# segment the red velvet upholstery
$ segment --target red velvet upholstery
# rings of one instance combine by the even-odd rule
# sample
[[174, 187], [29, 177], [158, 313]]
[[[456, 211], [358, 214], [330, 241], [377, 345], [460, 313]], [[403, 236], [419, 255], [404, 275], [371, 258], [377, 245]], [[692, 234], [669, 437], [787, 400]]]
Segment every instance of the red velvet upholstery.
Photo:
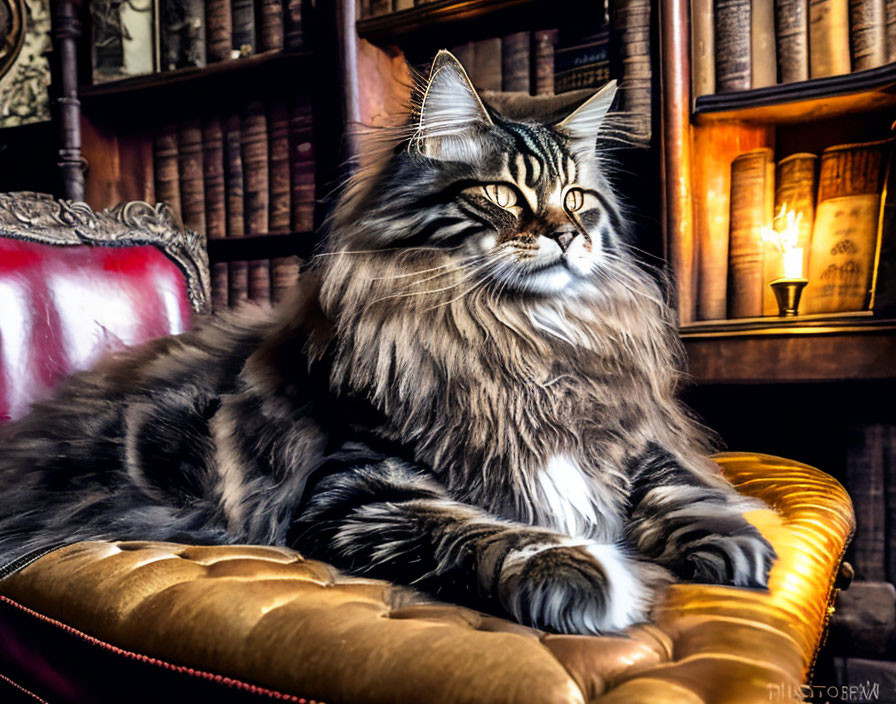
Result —
[[45, 395], [59, 381], [72, 372], [90, 366], [105, 352], [137, 344], [165, 334], [182, 332], [190, 326], [192, 310], [189, 303], [184, 275], [175, 263], [154, 246], [56, 246], [5, 238], [0, 232], [0, 422], [20, 417], [32, 401]]

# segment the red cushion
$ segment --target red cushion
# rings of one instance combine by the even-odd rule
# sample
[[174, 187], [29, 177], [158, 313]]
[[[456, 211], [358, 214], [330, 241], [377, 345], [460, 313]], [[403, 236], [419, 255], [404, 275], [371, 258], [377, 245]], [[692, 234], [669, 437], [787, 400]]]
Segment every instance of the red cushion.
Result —
[[190, 326], [191, 314], [184, 274], [174, 263], [154, 246], [103, 247], [97, 246], [54, 246], [0, 237], [0, 421], [21, 417], [31, 402], [47, 395], [56, 383], [74, 371], [89, 367], [106, 352], [138, 344], [163, 335], [182, 332]]

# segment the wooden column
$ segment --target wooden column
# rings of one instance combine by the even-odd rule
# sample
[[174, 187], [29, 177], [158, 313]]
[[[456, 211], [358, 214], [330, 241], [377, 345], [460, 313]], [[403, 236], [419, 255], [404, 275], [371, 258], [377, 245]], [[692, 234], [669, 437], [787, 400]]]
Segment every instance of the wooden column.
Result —
[[84, 200], [84, 161], [81, 153], [80, 104], [78, 97], [78, 42], [81, 35], [80, 3], [75, 0], [57, 0], [54, 4], [54, 15], [53, 30], [55, 59], [58, 63], [57, 75], [60, 81], [55, 102], [60, 129], [59, 166], [61, 173], [64, 197], [74, 200]]
[[342, 71], [343, 108], [345, 121], [346, 146], [349, 158], [357, 156], [358, 150], [356, 131], [361, 119], [359, 95], [358, 56], [358, 40], [356, 30], [356, 0], [339, 0], [337, 4], [337, 39], [339, 46], [339, 55]]
[[663, 218], [665, 254], [673, 270], [677, 284], [677, 300], [680, 323], [690, 322], [695, 319], [696, 285], [695, 257], [697, 244], [694, 239], [693, 216], [691, 185], [690, 122], [691, 93], [690, 86], [689, 0], [660, 0], [662, 95]]

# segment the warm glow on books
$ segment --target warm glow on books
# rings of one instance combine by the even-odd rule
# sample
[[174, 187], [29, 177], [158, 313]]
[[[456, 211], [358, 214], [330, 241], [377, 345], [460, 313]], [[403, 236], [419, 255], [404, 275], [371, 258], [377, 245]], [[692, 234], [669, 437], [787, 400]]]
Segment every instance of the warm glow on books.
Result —
[[763, 228], [762, 237], [763, 241], [772, 244], [781, 253], [783, 260], [784, 278], [798, 279], [803, 277], [803, 248], [797, 246], [799, 239], [799, 225], [802, 218], [802, 213], [787, 209], [787, 205], [783, 204], [778, 214], [775, 218], [775, 229], [769, 228]]

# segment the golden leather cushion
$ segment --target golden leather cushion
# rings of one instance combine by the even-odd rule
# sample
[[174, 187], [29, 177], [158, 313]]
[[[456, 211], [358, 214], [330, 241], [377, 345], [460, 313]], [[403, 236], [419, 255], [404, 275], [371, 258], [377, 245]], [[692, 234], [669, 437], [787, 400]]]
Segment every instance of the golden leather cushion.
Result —
[[747, 516], [772, 541], [780, 556], [771, 573], [769, 592], [695, 585], [675, 585], [655, 611], [653, 623], [630, 628], [625, 636], [566, 636], [546, 634], [460, 607], [429, 602], [416, 592], [377, 581], [346, 577], [324, 563], [303, 559], [286, 548], [250, 546], [200, 547], [148, 542], [84, 542], [53, 551], [0, 583], [0, 594], [119, 647], [327, 703], [571, 702], [769, 702], [770, 688], [795, 687], [805, 680], [830, 612], [834, 577], [854, 524], [850, 498], [834, 479], [808, 466], [770, 456], [727, 453], [714, 458], [741, 492], [764, 499], [773, 510], [756, 511]]

